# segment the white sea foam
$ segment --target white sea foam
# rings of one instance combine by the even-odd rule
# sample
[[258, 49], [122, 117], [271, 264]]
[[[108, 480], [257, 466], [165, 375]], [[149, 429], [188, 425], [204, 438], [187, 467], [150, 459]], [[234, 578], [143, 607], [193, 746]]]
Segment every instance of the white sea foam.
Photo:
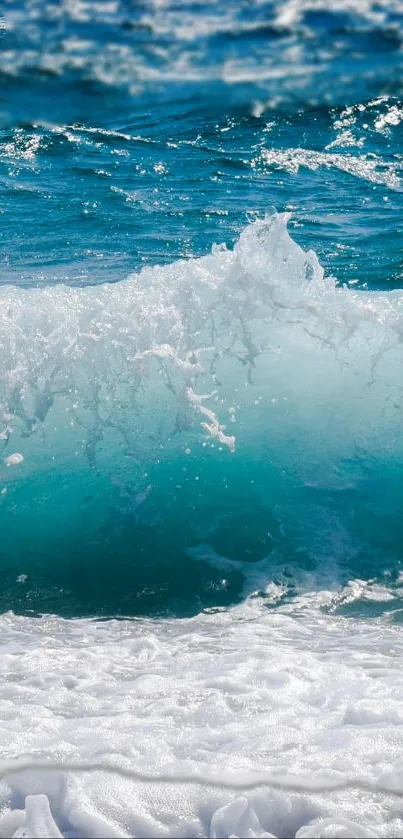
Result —
[[[399, 836], [403, 833], [399, 795], [403, 795], [401, 760], [402, 639], [399, 627], [385, 620], [358, 622], [321, 614], [314, 599], [296, 612], [269, 611], [256, 599], [230, 611], [201, 615], [190, 620], [113, 622], [65, 621], [49, 617], [36, 620], [5, 614], [0, 620], [3, 655], [0, 694], [1, 742], [0, 835], [33, 837], [172, 836], [240, 837], [287, 836], [308, 837]], [[151, 780], [162, 775], [164, 783]]]

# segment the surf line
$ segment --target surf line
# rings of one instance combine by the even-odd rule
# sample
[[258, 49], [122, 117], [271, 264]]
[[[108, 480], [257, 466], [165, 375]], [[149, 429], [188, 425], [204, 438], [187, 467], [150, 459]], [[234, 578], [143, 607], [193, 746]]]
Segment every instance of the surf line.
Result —
[[303, 793], [311, 795], [344, 791], [349, 789], [363, 792], [380, 793], [394, 797], [403, 798], [403, 788], [393, 788], [381, 783], [358, 778], [333, 778], [328, 780], [311, 778], [304, 779], [293, 775], [271, 775], [261, 774], [251, 777], [225, 779], [202, 774], [187, 774], [181, 773], [177, 775], [145, 773], [106, 761], [89, 761], [85, 762], [67, 761], [20, 756], [13, 758], [0, 760], [0, 779], [8, 775], [32, 770], [73, 772], [79, 774], [91, 773], [96, 771], [113, 774], [138, 783], [149, 784], [206, 786], [212, 788], [233, 791], [249, 791], [264, 787], [268, 787], [285, 792]]

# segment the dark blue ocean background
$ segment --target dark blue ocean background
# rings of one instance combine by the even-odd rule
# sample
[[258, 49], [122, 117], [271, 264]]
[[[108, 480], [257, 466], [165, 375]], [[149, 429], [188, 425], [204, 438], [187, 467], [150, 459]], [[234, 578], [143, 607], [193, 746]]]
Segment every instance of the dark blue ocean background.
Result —
[[[185, 615], [228, 604], [277, 584], [286, 599], [302, 588], [339, 587], [357, 579], [387, 584], [398, 618], [402, 545], [402, 339], [403, 7], [399, 1], [293, 0], [275, 3], [262, 0], [148, 0], [11, 0], [4, 2], [0, 46], [0, 289], [1, 609], [74, 615]], [[366, 599], [337, 602], [334, 607], [355, 614], [369, 609]], [[329, 283], [323, 291], [315, 258], [314, 251]]]

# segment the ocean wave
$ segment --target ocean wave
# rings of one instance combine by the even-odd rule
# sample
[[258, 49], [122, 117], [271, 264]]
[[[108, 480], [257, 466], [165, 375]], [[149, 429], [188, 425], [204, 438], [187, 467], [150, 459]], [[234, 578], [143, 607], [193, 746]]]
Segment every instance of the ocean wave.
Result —
[[373, 153], [369, 156], [362, 154], [358, 156], [344, 153], [324, 152], [300, 148], [292, 149], [285, 150], [273, 149], [263, 149], [258, 158], [251, 163], [256, 167], [275, 167], [296, 175], [302, 166], [313, 171], [320, 169], [338, 169], [343, 172], [398, 191], [403, 187], [400, 175], [401, 163], [384, 161]]
[[46, 83], [53, 77], [81, 87], [124, 88], [133, 99], [156, 85], [165, 87], [179, 82], [188, 86], [196, 84], [202, 77], [206, 86], [206, 96], [210, 100], [216, 84], [220, 82], [231, 88], [244, 87], [266, 92], [273, 101], [287, 103], [306, 101], [345, 103], [349, 98], [353, 80], [362, 97], [389, 92], [392, 78], [396, 96], [401, 92], [401, 49], [403, 12], [399, 0], [393, 3], [364, 1], [358, 4], [335, 0], [330, 4], [305, 0], [292, 0], [286, 3], [256, 1], [246, 7], [238, 3], [220, 4], [207, 2], [202, 4], [174, 3], [137, 4], [135, 9], [124, 2], [62, 2], [56, 5], [37, 0], [31, 3], [7, 4], [0, 56], [0, 72], [25, 84], [27, 80]]
[[[116, 593], [124, 585], [123, 610], [182, 608], [189, 594], [192, 607], [230, 600], [281, 575], [321, 571], [339, 582], [348, 574], [364, 577], [397, 572], [400, 506], [396, 490], [403, 449], [401, 425], [402, 293], [352, 292], [325, 276], [314, 252], [304, 252], [286, 233], [287, 215], [274, 215], [246, 227], [232, 251], [216, 245], [209, 256], [145, 270], [119, 283], [87, 288], [61, 286], [27, 290], [4, 286], [0, 292], [0, 346], [3, 363], [0, 373], [2, 556], [15, 597], [39, 602], [48, 587], [57, 602], [58, 585], [74, 603], [81, 586], [95, 590], [96, 567], [106, 573], [113, 555]], [[30, 580], [29, 586], [14, 582], [22, 574]], [[190, 579], [181, 576], [191, 562], [193, 571]]]

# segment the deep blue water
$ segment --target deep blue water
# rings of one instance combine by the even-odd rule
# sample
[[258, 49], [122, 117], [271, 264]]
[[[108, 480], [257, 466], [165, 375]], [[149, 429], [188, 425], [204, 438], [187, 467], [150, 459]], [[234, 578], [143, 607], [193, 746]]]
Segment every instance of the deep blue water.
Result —
[[[286, 583], [291, 596], [297, 584], [340, 586], [353, 578], [397, 580], [401, 564], [401, 327], [403, 170], [403, 8], [399, 2], [289, 0], [285, 2], [173, 2], [15, 0], [4, 3], [0, 58], [0, 172], [1, 194], [0, 385], [2, 578], [1, 607], [80, 614], [191, 613], [203, 607], [226, 604], [274, 580]], [[322, 289], [315, 260], [294, 247], [316, 253], [333, 291]], [[231, 252], [241, 235], [233, 265], [214, 244], [225, 243]], [[273, 212], [288, 213], [289, 240]], [[269, 232], [250, 224], [270, 215]], [[212, 253], [209, 263], [192, 261]], [[237, 445], [227, 444], [233, 428]], [[21, 453], [22, 462], [5, 460]]]

